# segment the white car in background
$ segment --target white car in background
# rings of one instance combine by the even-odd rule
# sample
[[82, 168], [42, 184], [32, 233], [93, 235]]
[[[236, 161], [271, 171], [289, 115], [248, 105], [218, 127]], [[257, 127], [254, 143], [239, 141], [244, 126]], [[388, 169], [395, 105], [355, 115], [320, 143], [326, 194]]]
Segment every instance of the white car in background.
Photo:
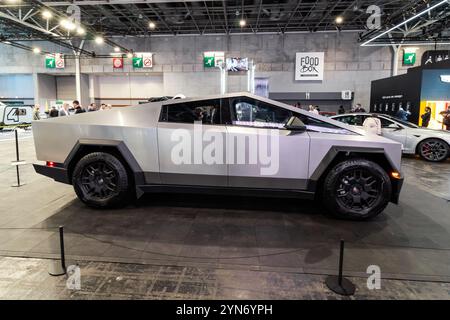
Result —
[[330, 117], [333, 119], [353, 126], [362, 127], [365, 120], [369, 117], [374, 117], [380, 119], [382, 130], [382, 136], [394, 140], [403, 144], [403, 154], [417, 154], [425, 160], [432, 162], [441, 162], [446, 160], [450, 155], [450, 131], [436, 130], [424, 128], [388, 115], [381, 114], [361, 113], [353, 113], [351, 114], [346, 114]]

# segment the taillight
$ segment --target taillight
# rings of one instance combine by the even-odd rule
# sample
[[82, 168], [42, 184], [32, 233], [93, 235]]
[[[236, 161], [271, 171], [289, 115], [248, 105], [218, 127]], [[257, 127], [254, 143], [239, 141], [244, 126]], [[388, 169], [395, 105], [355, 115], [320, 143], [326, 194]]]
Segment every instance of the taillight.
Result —
[[51, 161], [47, 161], [46, 164], [47, 167], [55, 167], [55, 163]]

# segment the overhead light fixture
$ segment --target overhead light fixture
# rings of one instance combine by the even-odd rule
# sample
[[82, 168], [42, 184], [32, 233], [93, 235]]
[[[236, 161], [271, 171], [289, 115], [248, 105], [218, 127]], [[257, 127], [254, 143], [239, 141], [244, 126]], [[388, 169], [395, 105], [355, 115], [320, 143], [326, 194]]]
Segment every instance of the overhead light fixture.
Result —
[[77, 28], [77, 34], [80, 35], [84, 35], [86, 32], [84, 28], [80, 26]]
[[410, 22], [416, 19], [421, 16], [422, 16], [435, 9], [445, 4], [449, 4], [449, 0], [443, 0], [417, 14], [402, 22], [393, 27], [374, 37], [361, 44], [361, 46], [365, 46], [377, 39], [378, 39], [383, 36]]
[[116, 46], [115, 48], [114, 46], [114, 51], [116, 52], [120, 52], [120, 48]]
[[37, 47], [35, 47], [34, 49], [33, 47], [33, 51], [36, 55], [37, 54], [41, 53], [41, 49]]
[[127, 58], [132, 58], [133, 57], [133, 53], [129, 52], [128, 54], [127, 52]]
[[6, 44], [10, 45], [12, 43], [9, 41], [3, 41], [4, 44]]
[[75, 29], [76, 29], [76, 24], [71, 21], [67, 19], [63, 19], [60, 21], [60, 25], [64, 28], [70, 31], [71, 31]]
[[149, 24], [149, 28], [152, 30], [156, 28], [156, 24], [154, 22], [150, 21]]
[[341, 16], [337, 16], [335, 20], [336, 24], [342, 24], [344, 22], [344, 18]]
[[53, 16], [51, 12], [48, 10], [44, 10], [42, 13], [42, 17], [48, 20], [49, 19]]
[[245, 19], [241, 19], [239, 22], [240, 27], [245, 27], [246, 25], [246, 20]]
[[97, 44], [102, 44], [104, 41], [103, 37], [101, 36], [96, 36], [94, 40]]

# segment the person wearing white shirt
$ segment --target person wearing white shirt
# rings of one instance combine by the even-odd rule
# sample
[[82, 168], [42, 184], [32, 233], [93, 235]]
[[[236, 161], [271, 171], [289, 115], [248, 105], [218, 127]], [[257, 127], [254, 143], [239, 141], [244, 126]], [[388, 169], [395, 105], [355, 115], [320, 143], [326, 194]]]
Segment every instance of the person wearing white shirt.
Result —
[[67, 116], [71, 115], [69, 113], [69, 104], [65, 103], [64, 103], [62, 107], [59, 111], [59, 116]]

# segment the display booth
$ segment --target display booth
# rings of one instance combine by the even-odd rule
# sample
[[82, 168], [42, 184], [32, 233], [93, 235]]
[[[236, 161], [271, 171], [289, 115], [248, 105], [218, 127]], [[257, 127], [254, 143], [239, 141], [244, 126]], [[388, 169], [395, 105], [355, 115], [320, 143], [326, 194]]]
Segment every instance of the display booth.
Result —
[[400, 108], [400, 107], [411, 112], [408, 120], [422, 126], [421, 115], [425, 113], [425, 109], [427, 106], [431, 108], [432, 114], [428, 128], [437, 129], [443, 129], [441, 112], [447, 110], [450, 105], [450, 60], [447, 60], [439, 62], [409, 69], [406, 74], [379, 80], [372, 81], [371, 90], [371, 112], [387, 114], [395, 116]]

